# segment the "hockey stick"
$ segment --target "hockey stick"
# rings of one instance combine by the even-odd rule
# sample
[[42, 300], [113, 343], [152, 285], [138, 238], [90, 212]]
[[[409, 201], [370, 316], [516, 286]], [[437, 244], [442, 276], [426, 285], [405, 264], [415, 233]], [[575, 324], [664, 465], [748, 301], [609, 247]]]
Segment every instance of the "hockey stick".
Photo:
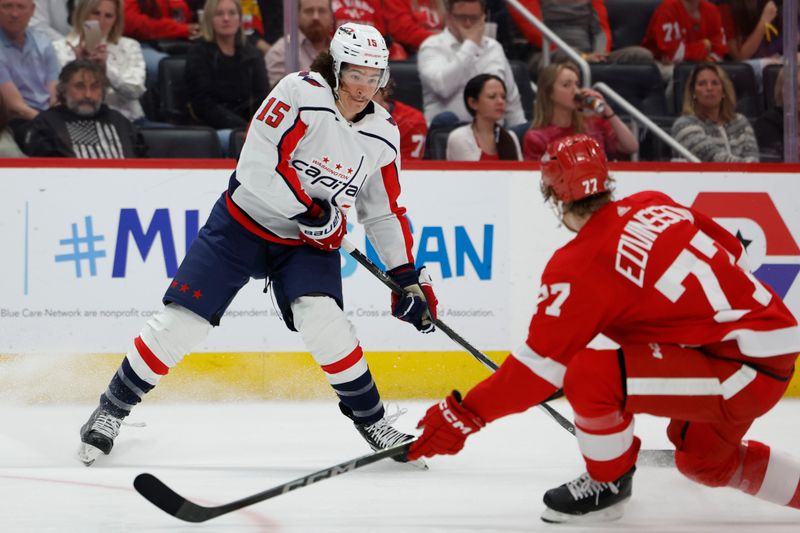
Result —
[[[343, 239], [342, 248], [371, 273], [395, 293], [402, 294], [403, 290], [398, 284], [347, 239]], [[437, 317], [433, 324], [485, 366], [494, 372], [498, 369], [498, 365], [454, 331]], [[575, 426], [557, 411], [548, 405], [546, 401], [560, 397], [558, 392], [537, 406], [544, 411], [560, 425], [570, 433], [575, 434]]]
[[[403, 289], [379, 267], [349, 241], [343, 238], [342, 248], [371, 273], [395, 293], [402, 294]], [[485, 366], [494, 372], [498, 369], [498, 365], [488, 357], [469, 343], [437, 317], [433, 323], [449, 337], [467, 351]], [[674, 466], [674, 450], [640, 450], [638, 464], [652, 466]], [[576, 434], [575, 427], [572, 423], [546, 402], [563, 396], [563, 391], [558, 391], [536, 406], [541, 409], [562, 427], [572, 434]]]
[[412, 440], [399, 445], [343, 462], [252, 495], [226, 504], [212, 507], [201, 506], [178, 494], [154, 475], [147, 473], [139, 474], [134, 481], [134, 487], [142, 496], [164, 512], [184, 521], [196, 523], [203, 522], [286, 493], [357, 469], [387, 458], [403, 455], [407, 452]]

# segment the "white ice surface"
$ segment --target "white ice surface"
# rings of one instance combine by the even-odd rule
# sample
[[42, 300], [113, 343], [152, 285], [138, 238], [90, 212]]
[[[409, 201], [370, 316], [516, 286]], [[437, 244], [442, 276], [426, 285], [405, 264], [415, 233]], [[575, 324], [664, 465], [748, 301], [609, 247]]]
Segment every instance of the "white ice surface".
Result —
[[[533, 532], [638, 531], [659, 532], [800, 532], [800, 511], [776, 506], [730, 489], [708, 489], [684, 479], [672, 468], [639, 468], [634, 481], [634, 495], [621, 521], [591, 526], [548, 525], [540, 521], [542, 493], [584, 471], [574, 438], [537, 409], [495, 422], [472, 438], [459, 456], [430, 459], [430, 471], [419, 471], [388, 460], [312, 485], [201, 524], [183, 523], [154, 507], [135, 492], [131, 482], [139, 472], [152, 472], [183, 495], [203, 505], [216, 505], [235, 500], [360, 455], [369, 451], [332, 401], [195, 404], [143, 403], [130, 418], [147, 422], [146, 428], [124, 426], [111, 455], [102, 457], [89, 469], [77, 462], [78, 429], [92, 410], [90, 405], [45, 406], [3, 405], [0, 410], [0, 532], [176, 532], [180, 531], [233, 532]], [[748, 435], [800, 458], [800, 400], [785, 400], [755, 424]], [[665, 421], [641, 416], [636, 423], [645, 448], [666, 448]], [[409, 431], [430, 402], [402, 402], [409, 411], [396, 425]], [[569, 416], [567, 403], [559, 400], [552, 405]]]

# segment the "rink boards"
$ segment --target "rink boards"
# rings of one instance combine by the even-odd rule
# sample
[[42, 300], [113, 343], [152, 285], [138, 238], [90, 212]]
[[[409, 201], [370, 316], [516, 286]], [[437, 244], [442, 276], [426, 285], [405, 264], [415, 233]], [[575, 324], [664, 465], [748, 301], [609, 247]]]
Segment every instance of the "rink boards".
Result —
[[[78, 377], [76, 381], [106, 381], [145, 320], [160, 307], [160, 298], [196, 233], [226, 185], [233, 164], [219, 161], [179, 162], [147, 161], [132, 165], [33, 160], [25, 162], [3, 161], [0, 170], [0, 244], [5, 252], [0, 280], [0, 352], [6, 380], [32, 364]], [[498, 362], [524, 338], [538, 290], [538, 278], [552, 252], [569, 239], [538, 193], [538, 171], [535, 165], [501, 164], [476, 166], [440, 164], [420, 164], [403, 170], [401, 204], [408, 208], [417, 260], [425, 263], [434, 279], [442, 321]], [[743, 239], [756, 277], [771, 285], [800, 317], [800, 209], [797, 167], [777, 165], [666, 165], [631, 164], [614, 167], [619, 196], [650, 188], [663, 191], [682, 203], [700, 208]], [[167, 378], [177, 384], [168, 389], [208, 397], [317, 397], [331, 394], [319, 370], [296, 335], [283, 326], [262, 280], [253, 280], [237, 297], [218, 329]], [[455, 386], [466, 388], [489, 372], [443, 334], [422, 335], [388, 315], [388, 291], [369, 273], [345, 255], [341, 257], [346, 309], [385, 395], [406, 398], [438, 396]], [[365, 238], [353, 212], [348, 238], [377, 262], [379, 258]], [[800, 396], [796, 383], [791, 392]]]

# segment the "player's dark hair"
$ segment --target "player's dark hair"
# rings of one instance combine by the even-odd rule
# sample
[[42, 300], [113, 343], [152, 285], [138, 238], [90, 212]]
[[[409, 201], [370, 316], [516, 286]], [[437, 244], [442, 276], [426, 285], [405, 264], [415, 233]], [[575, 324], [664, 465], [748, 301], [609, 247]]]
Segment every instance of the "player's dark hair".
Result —
[[[502, 85], [504, 92], [508, 92], [503, 79], [493, 74], [480, 74], [471, 78], [464, 87], [463, 94], [464, 105], [471, 116], [475, 117], [476, 112], [469, 104], [470, 99], [477, 101], [486, 83], [491, 80], [496, 80]], [[499, 160], [511, 160], [515, 161], [519, 159], [519, 153], [510, 133], [499, 125], [496, 124], [494, 134]]]
[[62, 69], [60, 73], [56, 89], [58, 101], [62, 104], [66, 104], [66, 99], [65, 95], [67, 86], [72, 78], [78, 73], [82, 71], [86, 71], [93, 74], [101, 84], [105, 90], [108, 86], [108, 80], [103, 66], [100, 64], [88, 59], [77, 59], [67, 63]]
[[388, 80], [386, 87], [379, 89], [384, 99], [388, 102], [393, 100], [395, 87], [396, 87], [396, 82], [393, 77]]
[[[601, 193], [590, 196], [563, 206], [563, 214], [572, 213], [580, 217], [582, 217], [593, 214], [602, 207], [613, 200], [612, 196], [613, 192], [609, 190]], [[613, 180], [609, 176], [608, 180]]]
[[325, 80], [332, 89], [336, 86], [336, 79], [334, 69], [334, 59], [328, 50], [320, 52], [314, 60], [309, 68], [312, 71], [319, 73]]

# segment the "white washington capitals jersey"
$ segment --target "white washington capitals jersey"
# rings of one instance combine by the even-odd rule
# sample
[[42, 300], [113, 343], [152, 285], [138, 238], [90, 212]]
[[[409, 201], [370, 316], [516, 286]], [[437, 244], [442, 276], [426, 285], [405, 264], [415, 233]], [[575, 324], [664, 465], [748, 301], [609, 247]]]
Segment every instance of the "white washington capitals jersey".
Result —
[[297, 224], [292, 218], [305, 213], [312, 203], [312, 198], [328, 200], [346, 212], [353, 204], [368, 236], [388, 269], [414, 261], [411, 250], [412, 240], [404, 209], [396, 203], [400, 192], [399, 131], [394, 121], [385, 109], [370, 102], [354, 123], [349, 123], [336, 108], [331, 88], [317, 72], [300, 72], [285, 76], [266, 98], [251, 122], [236, 170], [230, 181], [227, 202], [230, 213], [250, 231], [269, 241], [290, 245], [300, 245]]

